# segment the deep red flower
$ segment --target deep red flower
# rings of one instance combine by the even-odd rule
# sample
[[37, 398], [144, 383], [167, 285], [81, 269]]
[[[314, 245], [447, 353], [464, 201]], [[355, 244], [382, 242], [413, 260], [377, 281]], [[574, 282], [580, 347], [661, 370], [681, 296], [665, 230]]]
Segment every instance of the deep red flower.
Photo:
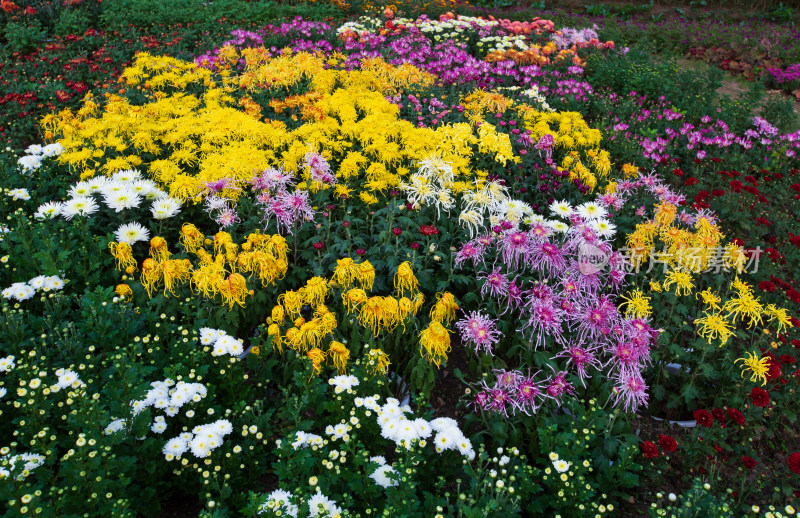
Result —
[[716, 409], [712, 409], [711, 413], [714, 418], [721, 424], [725, 423], [726, 419], [725, 413], [723, 409], [719, 408], [714, 408]]
[[756, 219], [757, 223], [758, 223], [765, 226], [770, 226], [771, 224], [771, 222], [765, 218], [761, 217], [757, 217]]
[[658, 439], [659, 444], [665, 452], [670, 453], [677, 451], [677, 441], [673, 437], [665, 435], [659, 435], [659, 441]]
[[653, 442], [649, 441], [644, 441], [640, 444], [640, 448], [645, 458], [650, 459], [654, 459], [659, 456], [659, 452], [657, 446]]
[[767, 380], [771, 381], [781, 377], [782, 373], [781, 366], [779, 362], [774, 356], [770, 354], [769, 357], [769, 369], [765, 376], [766, 376]]
[[719, 197], [723, 196], [725, 193], [725, 191], [721, 189], [714, 189], [711, 194], [714, 196]]
[[698, 183], [698, 179], [694, 177], [690, 177], [685, 179], [684, 184], [688, 186], [693, 186], [697, 184]]
[[796, 360], [793, 356], [784, 354], [779, 357], [779, 361], [783, 364], [792, 364], [796, 363]]
[[762, 281], [758, 284], [758, 288], [763, 291], [768, 292], [772, 292], [776, 290], [776, 288], [775, 284], [769, 281]]
[[402, 232], [402, 229], [396, 227], [392, 229], [393, 234], [396, 236], [400, 236]]
[[728, 417], [737, 424], [741, 426], [745, 426], [745, 418], [743, 414], [737, 409], [732, 408], [728, 408], [727, 413]]
[[744, 186], [744, 190], [753, 195], [758, 195], [761, 193], [760, 192], [757, 187], [750, 185], [746, 185], [748, 186]]
[[360, 256], [365, 254], [367, 250], [360, 248], [356, 250], [356, 254]]
[[791, 185], [791, 189], [798, 193], [800, 193], [800, 183], [795, 183]]
[[680, 177], [684, 176], [684, 172], [679, 168], [677, 168], [672, 171], [675, 175]]
[[412, 242], [410, 245], [411, 248], [415, 250], [419, 249], [420, 245], [418, 242]]
[[791, 233], [789, 233], [789, 242], [798, 247], [800, 247], [800, 235], [795, 235]]
[[731, 180], [730, 185], [731, 189], [735, 192], [741, 192], [743, 185], [739, 180]]
[[427, 236], [439, 234], [438, 230], [435, 226], [431, 225], [423, 225], [421, 226], [420, 227], [420, 231], [423, 235]]
[[760, 407], [767, 407], [770, 403], [769, 393], [761, 388], [755, 387], [751, 391], [750, 396], [752, 400], [754, 405]]
[[748, 470], [751, 470], [758, 464], [756, 460], [746, 455], [741, 458], [744, 465]]
[[796, 474], [800, 474], [800, 453], [796, 452], [788, 456], [787, 462], [790, 469]]
[[758, 182], [757, 182], [756, 178], [750, 175], [748, 175], [744, 177], [744, 179], [745, 181], [753, 185], [754, 186], [758, 186]]
[[322, 241], [318, 241], [318, 242], [313, 243], [313, 247], [318, 250], [320, 250], [324, 247], [324, 243]]
[[695, 420], [702, 426], [707, 427], [711, 427], [713, 424], [713, 419], [712, 414], [705, 410], [695, 410], [693, 414]]

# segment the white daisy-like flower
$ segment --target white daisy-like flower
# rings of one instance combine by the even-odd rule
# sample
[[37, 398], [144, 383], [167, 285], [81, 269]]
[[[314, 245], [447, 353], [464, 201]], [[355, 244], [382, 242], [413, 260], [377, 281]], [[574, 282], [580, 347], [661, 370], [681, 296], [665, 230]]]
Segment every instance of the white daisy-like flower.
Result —
[[57, 371], [58, 376], [58, 380], [57, 385], [59, 389], [74, 388], [79, 387], [82, 383], [78, 375], [74, 371], [70, 370], [62, 370]]
[[56, 290], [61, 290], [64, 286], [64, 280], [57, 276], [49, 276], [45, 278], [45, 282], [44, 287], [45, 291]]
[[99, 207], [95, 200], [89, 197], [83, 196], [79, 196], [71, 199], [64, 203], [61, 214], [65, 219], [70, 220], [76, 215], [83, 216], [88, 216], [93, 214], [97, 211]]
[[297, 518], [299, 510], [297, 505], [290, 503], [293, 496], [292, 494], [284, 490], [278, 489], [267, 495], [267, 499], [260, 509], [261, 512], [269, 512], [277, 514], [276, 511], [280, 511], [290, 517]]
[[154, 200], [151, 207], [151, 212], [154, 218], [158, 220], [168, 219], [178, 214], [181, 208], [181, 202], [178, 200], [168, 196]]
[[141, 202], [141, 197], [129, 188], [125, 189], [105, 194], [104, 195], [104, 200], [107, 206], [115, 210], [115, 212], [120, 212], [125, 209], [135, 208], [139, 206]]
[[102, 192], [105, 187], [109, 182], [107, 178], [103, 176], [97, 176], [92, 178], [87, 182], [89, 189], [91, 193], [97, 193]]
[[56, 217], [60, 214], [62, 210], [63, 204], [59, 202], [48, 202], [39, 206], [38, 210], [34, 213], [34, 217], [38, 220], [52, 219]]
[[558, 460], [553, 461], [553, 465], [557, 472], [562, 473], [568, 471], [571, 465], [571, 463], [565, 461], [560, 459], [556, 459]]
[[550, 461], [553, 462], [557, 461], [559, 459], [559, 455], [558, 454], [554, 452], [550, 452], [548, 455]]
[[167, 430], [167, 424], [163, 421], [155, 421], [151, 427], [151, 431], [155, 433], [160, 434]]
[[376, 484], [384, 488], [398, 485], [398, 481], [393, 479], [389, 477], [389, 474], [396, 474], [397, 472], [390, 466], [386, 465], [382, 465], [369, 476], [374, 480]]
[[30, 200], [30, 195], [28, 190], [24, 188], [16, 188], [8, 191], [8, 195], [15, 200]]
[[0, 359], [0, 372], [8, 372], [14, 369], [15, 365], [15, 356], [11, 355]]
[[17, 163], [23, 168], [23, 172], [27, 172], [32, 171], [38, 169], [41, 165], [42, 160], [41, 156], [35, 155], [27, 155], [18, 159]]
[[13, 298], [20, 302], [27, 300], [31, 298], [35, 295], [35, 289], [26, 283], [19, 282], [13, 284], [10, 288], [10, 297], [5, 298]]
[[574, 211], [574, 209], [570, 203], [564, 200], [560, 201], [556, 201], [552, 202], [549, 206], [549, 210], [554, 214], [565, 218], [570, 216]]
[[187, 440], [180, 436], [170, 439], [164, 446], [161, 452], [166, 455], [170, 454], [176, 457], [180, 456], [188, 450], [188, 445]]
[[112, 180], [122, 182], [133, 182], [142, 179], [142, 175], [140, 171], [133, 169], [123, 170], [118, 171], [112, 175]]
[[321, 492], [318, 492], [308, 500], [309, 510], [309, 517], [314, 518], [321, 515], [327, 516], [333, 518], [337, 518], [342, 515], [342, 510], [336, 504], [336, 502], [324, 496]]
[[590, 222], [591, 228], [600, 236], [607, 239], [613, 238], [616, 233], [616, 226], [607, 219], [601, 218], [602, 219], [597, 219]]
[[28, 281], [28, 284], [33, 288], [37, 290], [44, 288], [46, 283], [46, 276], [39, 275]]
[[60, 155], [64, 150], [63, 144], [57, 143], [52, 143], [54, 144], [49, 144], [43, 147], [41, 151], [42, 156], [47, 157], [51, 157]]
[[26, 148], [25, 153], [29, 155], [38, 155], [42, 154], [43, 148], [41, 145], [35, 144], [31, 144], [33, 145], [30, 145]]
[[80, 181], [71, 187], [67, 193], [69, 197], [88, 196], [93, 192], [90, 185], [88, 181]]
[[209, 456], [211, 450], [209, 446], [208, 441], [205, 437], [197, 436], [190, 442], [189, 446], [192, 453], [195, 457], [201, 458], [205, 458]]
[[592, 220], [590, 219], [594, 219], [605, 218], [607, 215], [607, 210], [599, 204], [595, 202], [585, 202], [577, 207], [576, 211], [582, 218]]
[[545, 223], [556, 232], [565, 233], [569, 231], [570, 227], [569, 225], [563, 222], [559, 221], [550, 220]]
[[150, 233], [148, 229], [139, 223], [131, 222], [120, 226], [115, 233], [118, 242], [132, 244], [141, 241], [146, 242], [150, 240]]

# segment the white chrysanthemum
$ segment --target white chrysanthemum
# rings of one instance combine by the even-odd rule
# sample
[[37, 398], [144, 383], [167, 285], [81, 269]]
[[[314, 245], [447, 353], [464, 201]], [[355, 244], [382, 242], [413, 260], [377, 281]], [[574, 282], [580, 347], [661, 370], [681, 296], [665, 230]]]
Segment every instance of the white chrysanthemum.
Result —
[[568, 471], [571, 465], [571, 463], [565, 461], [560, 459], [556, 459], [558, 460], [553, 461], [553, 465], [557, 472], [562, 473]]
[[565, 223], [560, 221], [549, 220], [544, 223], [551, 228], [556, 232], [565, 233], [569, 231], [570, 227], [569, 225]]
[[218, 355], [218, 351], [222, 351], [222, 354], [229, 354], [233, 355], [235, 353], [233, 351], [237, 349], [241, 351], [241, 345], [236, 338], [230, 336], [226, 334], [224, 334], [215, 342], [214, 347], [214, 352], [211, 354]]
[[559, 455], [558, 454], [554, 452], [550, 452], [548, 455], [549, 460], [552, 462], [554, 462], [558, 460], [559, 459]]
[[432, 428], [429, 422], [422, 418], [414, 419], [413, 423], [417, 433], [418, 438], [423, 439], [429, 438], [432, 434]]
[[30, 195], [28, 190], [24, 188], [16, 188], [8, 191], [8, 195], [15, 200], [30, 200]]
[[205, 458], [209, 456], [211, 450], [207, 439], [201, 436], [197, 436], [190, 442], [189, 447], [192, 453], [196, 457], [201, 458]]
[[131, 183], [136, 181], [142, 179], [142, 175], [140, 171], [132, 169], [127, 170], [122, 170], [118, 171], [112, 175], [112, 180], [117, 181]]
[[342, 511], [336, 504], [336, 502], [326, 497], [319, 492], [318, 492], [308, 500], [309, 510], [309, 517], [316, 517], [321, 515], [333, 518], [337, 518], [342, 515]]
[[10, 288], [11, 292], [10, 293], [11, 297], [21, 302], [28, 299], [32, 298], [35, 294], [35, 289], [26, 283], [17, 282], [13, 284]]
[[131, 409], [132, 413], [134, 416], [139, 414], [147, 407], [146, 403], [142, 401], [137, 400], [131, 402]]
[[61, 212], [63, 204], [59, 202], [48, 202], [39, 206], [38, 210], [34, 213], [34, 217], [39, 220], [52, 219], [58, 216]]
[[229, 434], [233, 432], [233, 427], [229, 420], [224, 419], [220, 419], [213, 423], [214, 430], [221, 436], [225, 437], [224, 436]]
[[105, 187], [109, 182], [107, 178], [103, 176], [97, 176], [90, 179], [87, 183], [89, 187], [91, 193], [101, 193]]
[[609, 239], [613, 238], [616, 233], [616, 226], [607, 219], [597, 219], [590, 222], [591, 228], [600, 236], [604, 238]]
[[58, 376], [58, 380], [57, 385], [59, 389], [72, 388], [76, 388], [82, 384], [82, 383], [78, 376], [74, 371], [70, 370], [63, 370]]
[[0, 372], [7, 372], [13, 370], [15, 366], [15, 357], [12, 355], [0, 359]]
[[607, 211], [599, 204], [595, 202], [585, 202], [577, 207], [576, 211], [582, 218], [591, 220], [592, 219], [596, 219], [603, 218], [607, 216]]
[[28, 281], [28, 284], [33, 288], [37, 290], [44, 288], [46, 283], [46, 276], [39, 275], [33, 278]]
[[184, 438], [179, 436], [171, 439], [166, 443], [162, 450], [165, 455], [171, 454], [177, 457], [185, 453], [188, 449], [188, 443]]
[[473, 453], [473, 448], [471, 442], [466, 438], [462, 436], [456, 443], [456, 448], [462, 455], [469, 456], [472, 451]]
[[386, 465], [386, 461], [385, 457], [381, 456], [374, 456], [369, 458], [370, 462], [374, 462], [382, 466]]
[[284, 490], [279, 489], [270, 493], [267, 497], [266, 502], [260, 507], [260, 512], [269, 512], [277, 514], [276, 512], [280, 511], [284, 514], [293, 518], [297, 518], [299, 510], [297, 505], [290, 503], [293, 496], [292, 494]]
[[44, 287], [45, 291], [56, 290], [61, 290], [64, 286], [64, 280], [57, 276], [49, 276], [45, 278], [45, 282]]
[[135, 192], [141, 196], [147, 199], [152, 199], [148, 197], [154, 190], [158, 190], [157, 186], [154, 181], [148, 180], [138, 180], [131, 183], [130, 188]]
[[120, 226], [115, 233], [118, 242], [132, 244], [141, 241], [146, 242], [150, 240], [150, 233], [148, 229], [139, 223], [134, 222], [121, 225]]
[[210, 328], [204, 327], [200, 329], [199, 337], [201, 345], [210, 345], [216, 342], [218, 338], [219, 338], [225, 334], [223, 331]]
[[60, 155], [64, 150], [63, 144], [57, 143], [52, 143], [54, 144], [49, 144], [43, 147], [41, 151], [42, 156], [47, 157], [51, 157]]
[[42, 154], [43, 148], [41, 145], [37, 144], [31, 144], [26, 148], [25, 153], [29, 155], [38, 155]]
[[38, 169], [41, 165], [42, 160], [41, 156], [35, 155], [27, 155], [18, 159], [17, 163], [23, 168], [23, 172], [27, 172], [32, 171]]
[[94, 199], [84, 196], [80, 196], [78, 197], [72, 198], [65, 202], [64, 206], [62, 208], [61, 214], [65, 219], [70, 220], [77, 215], [84, 216], [88, 216], [95, 213], [99, 208]]
[[430, 424], [433, 429], [438, 432], [451, 428], [457, 428], [458, 424], [454, 419], [446, 417], [441, 417], [431, 420]]
[[358, 386], [360, 382], [357, 377], [350, 375], [340, 375], [329, 379], [329, 384], [335, 386], [335, 393], [340, 393]]
[[549, 206], [549, 210], [554, 214], [563, 217], [568, 217], [573, 214], [575, 210], [569, 202], [564, 200], [562, 201], [556, 201], [552, 202]]
[[163, 421], [157, 421], [152, 424], [151, 429], [154, 433], [160, 434], [167, 430], [167, 424]]
[[1, 399], [6, 395], [7, 391], [5, 388], [0, 387], [0, 399]]
[[383, 465], [374, 471], [369, 477], [374, 480], [376, 484], [384, 488], [398, 485], [398, 481], [393, 479], [389, 478], [388, 474], [396, 474], [396, 471], [392, 467], [387, 465]]
[[89, 182], [85, 181], [80, 181], [71, 187], [67, 193], [71, 197], [83, 197], [88, 196], [93, 193]]
[[472, 209], [464, 211], [460, 214], [458, 219], [462, 226], [466, 226], [470, 233], [470, 238], [475, 237], [473, 236], [480, 232], [484, 223], [484, 218], [477, 210]]
[[167, 196], [156, 200], [152, 203], [151, 212], [154, 218], [158, 220], [168, 219], [178, 214], [181, 208], [181, 202], [171, 197]]
[[412, 447], [410, 442], [418, 439], [418, 433], [413, 421], [407, 419], [403, 419], [398, 422], [397, 430], [395, 433], [395, 442], [399, 445], [404, 445], [408, 448]]
[[139, 206], [141, 202], [141, 198], [132, 188], [127, 188], [125, 189], [105, 194], [104, 195], [104, 201], [108, 207], [113, 209], [117, 212], [120, 212], [125, 209], [135, 208]]

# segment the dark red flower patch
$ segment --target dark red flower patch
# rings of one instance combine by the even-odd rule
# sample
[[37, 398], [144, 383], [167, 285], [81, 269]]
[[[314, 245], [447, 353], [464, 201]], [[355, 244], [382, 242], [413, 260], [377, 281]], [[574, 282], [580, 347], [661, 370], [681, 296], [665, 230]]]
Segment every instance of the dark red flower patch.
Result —
[[713, 417], [711, 413], [705, 410], [695, 410], [693, 414], [694, 419], [696, 420], [699, 425], [706, 427], [711, 427], [713, 424]]

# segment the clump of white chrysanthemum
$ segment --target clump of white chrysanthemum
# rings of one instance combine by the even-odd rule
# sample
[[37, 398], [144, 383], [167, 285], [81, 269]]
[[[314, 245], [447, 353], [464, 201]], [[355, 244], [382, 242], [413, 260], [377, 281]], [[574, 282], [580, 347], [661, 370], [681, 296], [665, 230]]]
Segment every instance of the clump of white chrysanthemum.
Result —
[[150, 240], [150, 233], [148, 229], [139, 223], [133, 222], [125, 224], [119, 226], [115, 233], [118, 242], [132, 244], [141, 241], [146, 242]]
[[350, 375], [340, 375], [329, 379], [329, 384], [334, 386], [337, 394], [344, 392], [355, 387], [359, 385], [359, 381], [357, 377]]
[[15, 200], [30, 200], [30, 195], [28, 190], [24, 188], [15, 188], [17, 189], [12, 189], [7, 192], [8, 196]]
[[325, 516], [332, 517], [340, 516], [343, 512], [341, 508], [336, 505], [336, 501], [330, 499], [322, 494], [318, 488], [318, 492], [308, 500], [309, 512], [309, 517]]
[[299, 449], [303, 449], [307, 447], [314, 446], [321, 446], [323, 443], [323, 439], [319, 435], [307, 433], [302, 431], [298, 431], [295, 435], [295, 441], [290, 444], [295, 450]]
[[86, 196], [77, 196], [66, 201], [62, 207], [61, 214], [65, 219], [70, 220], [75, 216], [88, 216], [94, 214], [99, 208], [98, 204], [93, 198]]
[[0, 478], [4, 478], [10, 476], [13, 472], [18, 471], [16, 480], [22, 480], [28, 476], [30, 472], [44, 464], [45, 458], [43, 455], [31, 453], [24, 453], [11, 456], [5, 456], [0, 459], [3, 463], [9, 466], [8, 470], [0, 468]]
[[154, 219], [161, 220], [173, 217], [179, 213], [181, 208], [181, 202], [178, 200], [168, 196], [159, 198], [154, 201], [151, 206], [151, 212], [154, 218]]
[[232, 425], [227, 419], [221, 419], [212, 423], [195, 427], [191, 433], [185, 433], [168, 441], [162, 450], [167, 460], [172, 460], [179, 457], [187, 451], [191, 451], [194, 456], [198, 458], [205, 458], [209, 456], [211, 452], [219, 447], [223, 444], [224, 437], [232, 432]]
[[60, 215], [63, 207], [63, 204], [60, 202], [46, 202], [38, 207], [37, 211], [34, 213], [34, 217], [39, 220], [52, 219]]
[[398, 485], [398, 481], [390, 477], [389, 475], [392, 474], [396, 475], [397, 473], [391, 466], [387, 465], [382, 465], [373, 472], [370, 476], [375, 482], [375, 483], [384, 488]]
[[77, 388], [84, 384], [83, 383], [75, 372], [71, 370], [62, 368], [57, 370], [55, 374], [58, 376], [58, 380], [56, 384], [51, 387], [51, 390], [56, 391], [69, 388]]
[[286, 515], [295, 518], [297, 517], [299, 511], [298, 506], [292, 503], [294, 496], [290, 493], [281, 489], [277, 489], [266, 496], [266, 500], [261, 506], [259, 510], [259, 514], [267, 513], [269, 512], [277, 514]]
[[0, 372], [9, 372], [15, 368], [15, 356], [10, 355], [0, 359]]
[[233, 356], [240, 356], [243, 352], [243, 345], [242, 341], [231, 336], [221, 330], [206, 328], [201, 328], [199, 337], [201, 344], [210, 346], [212, 356], [221, 356], [227, 354]]

